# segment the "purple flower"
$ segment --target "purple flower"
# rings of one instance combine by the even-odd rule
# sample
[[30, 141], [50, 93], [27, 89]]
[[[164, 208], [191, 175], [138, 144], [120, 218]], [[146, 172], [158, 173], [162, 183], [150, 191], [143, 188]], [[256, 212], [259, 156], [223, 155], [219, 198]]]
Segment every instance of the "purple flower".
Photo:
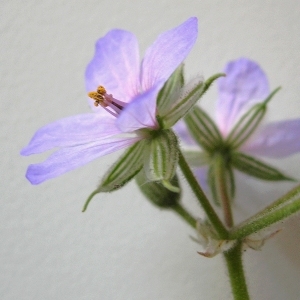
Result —
[[95, 113], [79, 115], [66, 118], [45, 126], [38, 130], [28, 145], [21, 151], [21, 155], [29, 155], [43, 152], [55, 148], [59, 148], [45, 162], [29, 165], [26, 175], [27, 179], [33, 184], [38, 184], [81, 166], [99, 157], [132, 145], [145, 137], [138, 129], [147, 128], [155, 130], [160, 128], [156, 117], [157, 112], [156, 101], [158, 93], [166, 81], [174, 71], [187, 56], [195, 42], [197, 37], [197, 18], [191, 18], [179, 26], [160, 35], [151, 47], [149, 47], [140, 66], [137, 38], [131, 33], [123, 30], [112, 30], [97, 41], [95, 55], [87, 67], [85, 75], [86, 87], [90, 97], [89, 101]]
[[[240, 58], [227, 64], [224, 71], [226, 75], [218, 80], [218, 87], [219, 93], [216, 110], [216, 125], [225, 143], [227, 138], [236, 124], [247, 111], [256, 104], [261, 103], [270, 95], [270, 91], [268, 81], [266, 75], [257, 63], [245, 58]], [[251, 136], [238, 147], [235, 151], [243, 152], [255, 156], [263, 156], [273, 158], [278, 158], [285, 157], [300, 151], [300, 119], [290, 120], [275, 122], [264, 125], [260, 125]], [[194, 146], [196, 143], [192, 139], [187, 130], [181, 122], [177, 127], [177, 132], [186, 144]], [[196, 168], [196, 175], [202, 183], [207, 171], [207, 167]], [[203, 155], [204, 160], [208, 156]]]

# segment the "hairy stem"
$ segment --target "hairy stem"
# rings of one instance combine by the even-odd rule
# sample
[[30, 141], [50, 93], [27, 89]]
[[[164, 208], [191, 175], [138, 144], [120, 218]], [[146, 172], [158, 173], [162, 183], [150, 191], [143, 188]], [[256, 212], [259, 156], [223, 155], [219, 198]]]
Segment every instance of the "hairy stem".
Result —
[[238, 244], [228, 251], [224, 253], [224, 255], [226, 262], [230, 280], [232, 291], [234, 298], [234, 300], [248, 300], [250, 299], [247, 286], [243, 268], [242, 259], [242, 243], [238, 243]]
[[189, 225], [195, 229], [196, 227], [196, 220], [181, 204], [177, 204], [171, 207], [171, 209], [176, 213], [182, 217]]
[[179, 164], [181, 169], [191, 188], [196, 196], [198, 200], [205, 212], [209, 220], [221, 239], [226, 239], [228, 236], [228, 232], [221, 221], [202, 190], [190, 168], [181, 152], [179, 152]]
[[225, 224], [230, 228], [233, 226], [233, 218], [231, 206], [231, 202], [229, 197], [229, 193], [226, 182], [226, 177], [225, 163], [223, 158], [220, 154], [215, 157], [215, 161], [216, 173], [215, 171], [217, 192], [222, 206], [224, 217]]

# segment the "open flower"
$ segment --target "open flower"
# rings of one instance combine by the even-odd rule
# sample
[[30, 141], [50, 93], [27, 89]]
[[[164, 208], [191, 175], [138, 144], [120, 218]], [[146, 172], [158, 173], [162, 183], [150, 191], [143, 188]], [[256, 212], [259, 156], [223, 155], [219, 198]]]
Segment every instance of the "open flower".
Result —
[[[260, 124], [266, 110], [266, 104], [278, 90], [270, 93], [267, 77], [257, 63], [245, 58], [240, 58], [227, 64], [224, 71], [226, 75], [218, 80], [219, 95], [216, 110], [216, 123], [202, 110], [197, 107], [186, 119], [188, 130], [182, 122], [177, 124], [177, 132], [185, 143], [190, 146], [200, 146], [204, 151], [193, 151], [187, 152], [187, 157], [194, 166], [196, 175], [203, 184], [207, 177], [213, 191], [214, 183], [209, 180], [214, 177], [209, 175], [214, 172], [223, 173], [228, 185], [232, 185], [233, 179], [232, 167], [254, 177], [267, 180], [285, 180], [289, 179], [280, 172], [252, 156], [263, 156], [273, 158], [285, 157], [300, 151], [300, 119], [289, 120], [270, 123], [265, 125]], [[219, 162], [219, 171], [213, 168], [217, 156], [221, 156], [221, 168]], [[207, 165], [210, 167], [208, 172]]]
[[28, 145], [21, 151], [21, 155], [29, 155], [43, 152], [55, 148], [59, 148], [45, 162], [29, 165], [26, 176], [32, 184], [38, 184], [44, 181], [57, 176], [81, 166], [99, 157], [132, 145], [148, 136], [139, 129], [147, 128], [151, 130], [157, 130], [160, 126], [157, 120], [157, 107], [156, 102], [158, 93], [170, 76], [186, 57], [195, 43], [197, 36], [197, 18], [191, 18], [179, 26], [160, 35], [154, 43], [146, 52], [144, 59], [140, 65], [138, 44], [136, 38], [132, 33], [122, 30], [112, 30], [97, 41], [95, 55], [87, 67], [85, 76], [86, 86], [94, 113], [79, 115], [66, 118], [45, 126], [38, 130]]
[[[217, 122], [222, 135], [226, 137], [243, 113], [252, 106], [257, 103], [261, 103], [269, 96], [270, 92], [267, 78], [262, 69], [254, 62], [245, 58], [241, 58], [228, 64], [225, 69], [226, 77], [219, 80], [219, 98], [217, 104]], [[272, 158], [280, 158], [285, 157], [300, 151], [300, 119], [294, 119], [292, 120], [278, 121], [260, 126], [252, 136], [241, 145], [240, 150], [253, 155], [259, 155]]]

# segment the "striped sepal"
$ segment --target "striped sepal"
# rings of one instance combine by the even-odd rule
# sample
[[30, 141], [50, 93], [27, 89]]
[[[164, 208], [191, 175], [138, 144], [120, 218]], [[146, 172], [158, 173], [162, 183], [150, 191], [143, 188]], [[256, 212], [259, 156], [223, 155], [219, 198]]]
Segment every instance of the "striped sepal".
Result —
[[161, 116], [165, 115], [170, 109], [172, 106], [178, 99], [180, 95], [181, 88], [182, 88], [184, 84], [183, 65], [182, 63], [173, 73], [171, 76], [164, 85], [158, 95], [157, 102], [158, 114]]
[[184, 119], [191, 134], [194, 138], [197, 143], [204, 149], [208, 151], [208, 152], [212, 150], [222, 143], [222, 138], [220, 133], [214, 122], [212, 120], [200, 107], [195, 106], [194, 110], [187, 115]]
[[158, 135], [154, 137], [148, 142], [147, 153], [145, 157], [145, 163], [144, 165], [145, 169], [145, 173], [147, 177], [150, 181], [168, 181], [172, 179], [175, 174], [178, 161], [178, 144], [177, 139], [174, 133], [170, 130], [162, 130]]
[[213, 82], [220, 77], [225, 75], [223, 74], [216, 74], [204, 82], [202, 78], [197, 78], [188, 84], [182, 89], [181, 96], [175, 104], [170, 111], [168, 111], [165, 115], [161, 115], [163, 122], [165, 128], [169, 128], [173, 126], [178, 120], [184, 117], [208, 89]]
[[257, 159], [239, 152], [236, 152], [232, 154], [231, 159], [232, 166], [238, 170], [249, 175], [260, 179], [272, 181], [290, 180], [294, 180], [293, 179], [286, 176], [282, 173], [274, 168], [258, 160]]
[[100, 193], [101, 192], [110, 192], [118, 189], [125, 185], [129, 181], [141, 170], [143, 164], [145, 149], [145, 141], [139, 141], [127, 150], [109, 170], [105, 175], [98, 189]]

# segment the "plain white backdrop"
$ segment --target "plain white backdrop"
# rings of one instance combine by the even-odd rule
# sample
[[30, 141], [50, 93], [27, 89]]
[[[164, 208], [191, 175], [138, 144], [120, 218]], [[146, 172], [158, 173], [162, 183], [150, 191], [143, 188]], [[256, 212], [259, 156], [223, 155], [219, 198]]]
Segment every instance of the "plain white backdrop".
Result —
[[[159, 211], [144, 199], [133, 182], [118, 192], [97, 196], [83, 215], [81, 209], [87, 196], [94, 188], [105, 171], [120, 153], [101, 158], [79, 169], [37, 186], [32, 186], [24, 177], [27, 165], [45, 159], [49, 153], [31, 157], [20, 157], [19, 152], [39, 127], [66, 116], [89, 112], [84, 84], [84, 70], [93, 55], [95, 41], [113, 27], [133, 31], [139, 39], [142, 53], [152, 43], [158, 34], [181, 23], [191, 16], [199, 17], [199, 38], [186, 63], [186, 77], [190, 78], [197, 74], [207, 77], [222, 70], [227, 61], [243, 56], [258, 61], [268, 75], [272, 89], [281, 85], [282, 89], [269, 106], [268, 120], [275, 120], [300, 117], [300, 4], [298, 0], [256, 1], [184, 1], [180, 0], [126, 1], [93, 0], [82, 1], [32, 0], [24, 1], [10, 0], [1, 3], [0, 17], [1, 43], [0, 51], [1, 93], [0, 123], [1, 150], [0, 273], [0, 298], [4, 300], [13, 299], [73, 299], [133, 300], [230, 299], [230, 288], [221, 256], [211, 259], [200, 257], [196, 252], [200, 248], [188, 238], [194, 234], [190, 228], [170, 212]], [[300, 272], [300, 220], [295, 218], [285, 224], [285, 230], [270, 240], [260, 252], [248, 251], [245, 256], [245, 267], [253, 299], [298, 299], [300, 292], [299, 280]], [[260, 209], [281, 195], [294, 185], [279, 183], [263, 183], [238, 175], [238, 192], [235, 212], [239, 220]], [[290, 158], [272, 163], [300, 180], [299, 162], [300, 154]], [[183, 200], [199, 217], [202, 213], [188, 188], [184, 185], [186, 194]], [[212, 115], [216, 98], [215, 86], [201, 102]]]

